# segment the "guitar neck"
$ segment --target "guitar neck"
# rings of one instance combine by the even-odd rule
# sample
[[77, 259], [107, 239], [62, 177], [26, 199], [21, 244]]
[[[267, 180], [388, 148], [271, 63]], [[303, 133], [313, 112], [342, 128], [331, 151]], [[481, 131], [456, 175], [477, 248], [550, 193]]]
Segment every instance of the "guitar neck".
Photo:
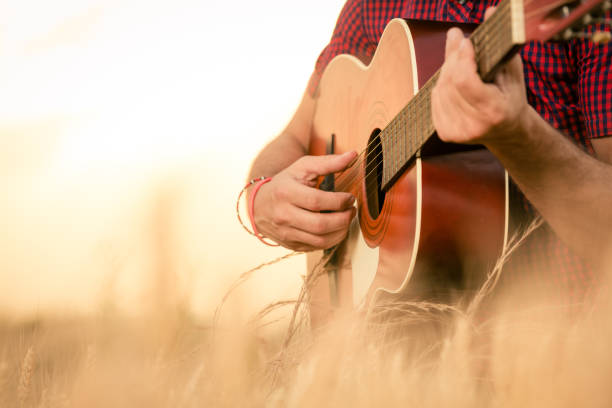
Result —
[[[380, 137], [384, 158], [383, 163], [382, 186], [384, 190], [388, 189], [396, 178], [401, 175], [404, 169], [412, 160], [428, 139], [435, 133], [431, 113], [431, 93], [441, 71], [437, 71], [421, 88], [411, 100], [381, 132]], [[496, 71], [500, 67], [519, 50], [521, 45], [525, 43], [525, 27], [523, 5], [523, 0], [501, 0], [494, 14], [480, 25], [473, 33], [470, 38], [475, 50], [476, 59], [479, 75], [486, 81], [491, 81]]]

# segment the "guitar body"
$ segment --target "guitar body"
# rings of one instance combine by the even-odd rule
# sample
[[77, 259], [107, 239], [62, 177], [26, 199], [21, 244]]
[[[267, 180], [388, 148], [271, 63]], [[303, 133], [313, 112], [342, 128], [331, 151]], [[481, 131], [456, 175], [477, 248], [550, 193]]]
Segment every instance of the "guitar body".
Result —
[[[358, 213], [351, 225], [348, 237], [337, 249], [336, 276], [333, 283], [325, 272], [317, 277], [309, 291], [312, 327], [318, 327], [335, 313], [375, 304], [389, 297], [395, 299], [456, 301], [479, 286], [498, 258], [507, 238], [508, 222], [508, 199], [507, 174], [499, 162], [485, 149], [467, 149], [439, 142], [411, 162], [382, 197], [375, 184], [366, 183], [366, 164], [360, 164], [359, 175], [352, 178], [350, 187], [343, 190], [356, 192]], [[325, 154], [332, 135], [335, 136], [335, 153], [366, 150], [369, 140], [388, 124], [443, 62], [445, 34], [449, 24], [409, 22], [397, 18], [387, 25], [371, 64], [367, 67], [354, 57], [346, 55], [337, 56], [329, 63], [319, 85], [311, 139], [310, 154], [317, 155]], [[308, 255], [308, 272], [312, 273], [323, 254], [319, 251]], [[340, 174], [335, 183], [345, 182]]]

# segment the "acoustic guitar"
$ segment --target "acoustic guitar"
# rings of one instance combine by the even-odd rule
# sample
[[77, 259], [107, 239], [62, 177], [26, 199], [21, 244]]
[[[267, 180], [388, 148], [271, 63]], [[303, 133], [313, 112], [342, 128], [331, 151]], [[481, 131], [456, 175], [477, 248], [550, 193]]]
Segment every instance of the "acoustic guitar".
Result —
[[[339, 174], [327, 176], [321, 183], [322, 189], [353, 192], [358, 210], [345, 241], [333, 249], [309, 253], [308, 266], [310, 277], [309, 302], [312, 326], [317, 327], [338, 311], [370, 306], [387, 298], [425, 298], [452, 301], [479, 287], [507, 242], [511, 223], [508, 174], [491, 153], [483, 148], [442, 143], [436, 137], [431, 117], [430, 96], [443, 61], [446, 32], [450, 24], [393, 19], [386, 27], [370, 65], [366, 67], [352, 55], [339, 55], [331, 61], [322, 75], [318, 89], [309, 154], [318, 155], [355, 150], [361, 153], [351, 166]], [[581, 28], [593, 21], [600, 21], [605, 12], [612, 7], [612, 1], [502, 0], [491, 17], [472, 31], [470, 39], [474, 46], [479, 73], [485, 81], [491, 80], [497, 70], [528, 41], [564, 40], [585, 35]], [[601, 42], [609, 40], [605, 33], [596, 32], [592, 39]], [[474, 27], [462, 25], [465, 32]]]

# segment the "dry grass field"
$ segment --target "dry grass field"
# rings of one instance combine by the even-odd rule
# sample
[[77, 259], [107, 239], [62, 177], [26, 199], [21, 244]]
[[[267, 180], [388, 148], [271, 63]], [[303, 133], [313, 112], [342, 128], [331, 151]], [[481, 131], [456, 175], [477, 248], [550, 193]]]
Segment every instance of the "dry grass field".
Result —
[[[218, 321], [199, 321], [178, 303], [161, 302], [138, 317], [129, 317], [106, 304], [94, 316], [75, 318], [43, 318], [18, 322], [5, 319], [0, 324], [0, 407], [194, 407], [198, 406], [331, 407], [409, 406], [422, 407], [540, 407], [611, 406], [612, 354], [609, 349], [612, 332], [611, 307], [605, 292], [592, 297], [593, 302], [578, 308], [561, 307], [546, 294], [522, 291], [500, 296], [495, 311], [486, 311], [487, 319], [436, 304], [400, 303], [385, 306], [378, 311], [403, 310], [401, 315], [379, 320], [346, 315], [313, 333], [308, 327], [305, 308], [295, 308], [292, 302], [279, 302], [255, 314], [245, 323], [232, 322], [232, 308], [219, 310], [226, 317]], [[287, 323], [293, 312], [296, 318], [294, 324]], [[280, 315], [266, 312], [285, 309]]]
[[0, 17], [0, 186], [3, 196], [0, 205], [0, 408], [193, 407], [612, 407], [612, 307], [607, 285], [584, 305], [563, 306], [549, 293], [536, 293], [528, 286], [495, 295], [495, 310], [489, 301], [468, 312], [430, 303], [400, 303], [381, 306], [374, 315], [387, 318], [365, 320], [362, 315], [342, 316], [315, 332], [309, 328], [307, 309], [296, 301], [304, 260], [295, 258], [255, 271], [212, 317], [233, 279], [250, 268], [284, 254], [265, 247], [242, 231], [235, 219], [235, 200], [255, 153], [283, 127], [297, 105], [318, 54], [329, 38], [343, 1], [263, 2], [108, 0], [25, 0], [2, 3]]

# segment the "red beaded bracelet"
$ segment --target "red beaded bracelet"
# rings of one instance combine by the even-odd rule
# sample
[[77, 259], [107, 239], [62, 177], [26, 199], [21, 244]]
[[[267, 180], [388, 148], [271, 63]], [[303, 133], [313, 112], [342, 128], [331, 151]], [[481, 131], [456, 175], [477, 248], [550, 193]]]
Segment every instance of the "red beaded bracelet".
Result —
[[[265, 240], [262, 234], [258, 232], [254, 220], [254, 203], [255, 197], [261, 186], [271, 181], [271, 177], [265, 177], [263, 176], [249, 181], [241, 191], [238, 197], [236, 205], [236, 211], [238, 219], [243, 228], [250, 234], [256, 236], [260, 241], [269, 246], [273, 246], [274, 247], [281, 245], [276, 243], [271, 243]], [[242, 195], [247, 189], [254, 185], [254, 190], [252, 194], [248, 203], [248, 212], [249, 218], [253, 231], [249, 230], [244, 223], [240, 215], [239, 209], [239, 205]]]

